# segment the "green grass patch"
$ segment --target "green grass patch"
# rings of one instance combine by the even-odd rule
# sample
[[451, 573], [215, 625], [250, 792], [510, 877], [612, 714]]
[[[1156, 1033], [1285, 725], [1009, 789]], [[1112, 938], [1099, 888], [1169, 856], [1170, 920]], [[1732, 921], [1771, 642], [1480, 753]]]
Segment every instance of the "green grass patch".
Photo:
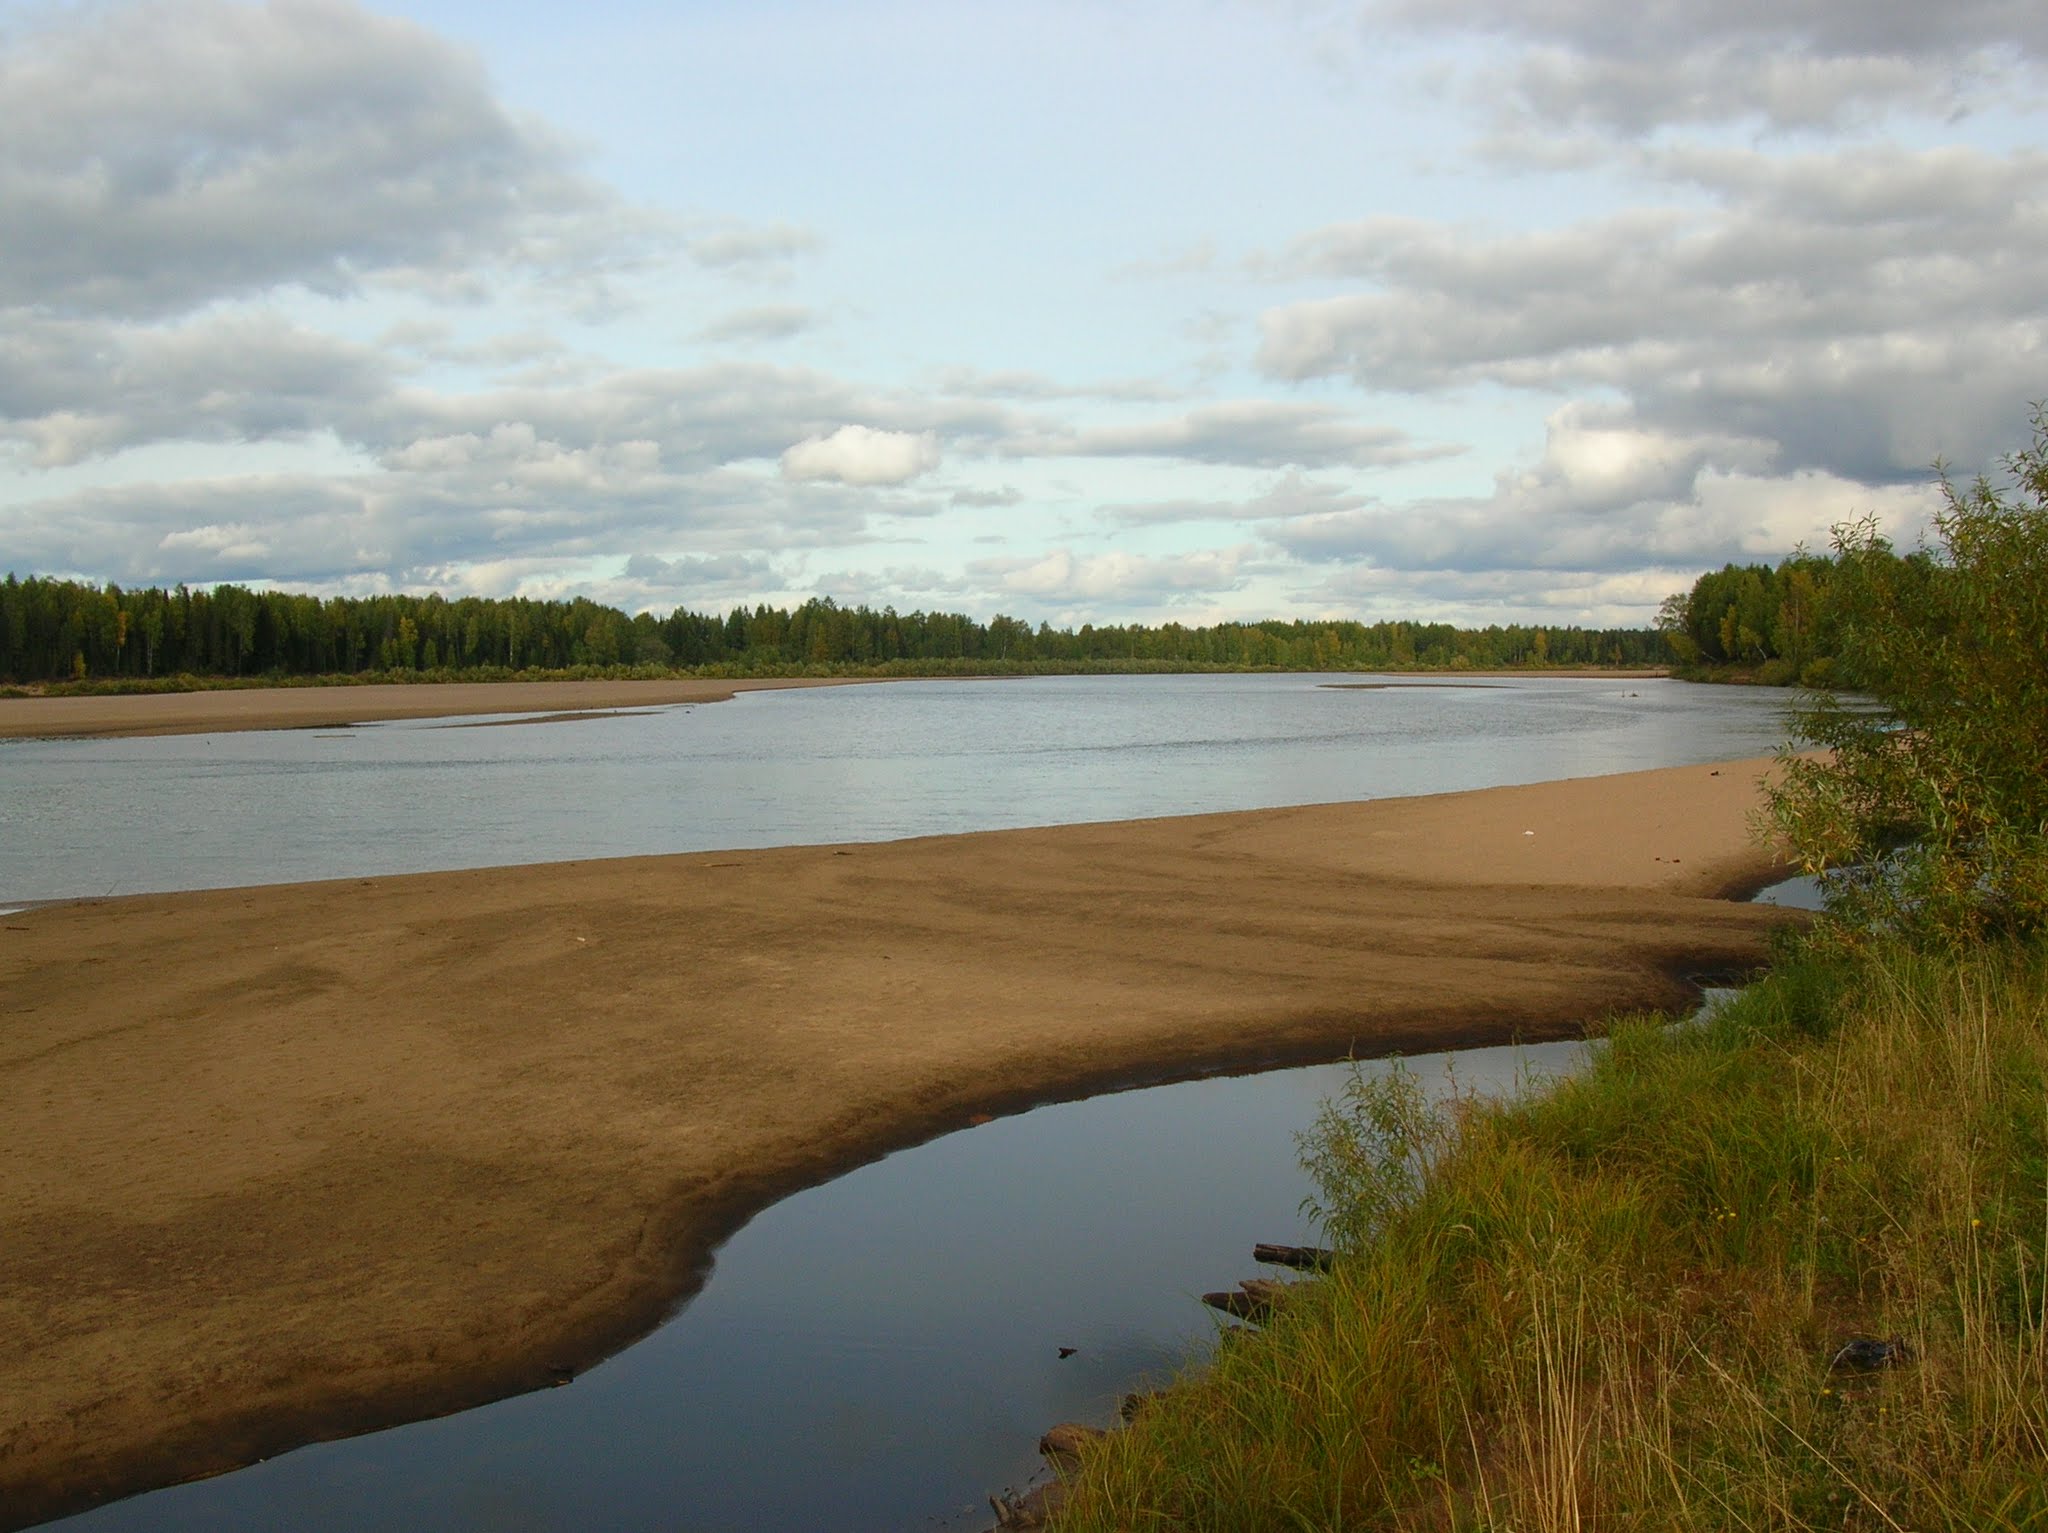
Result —
[[[1084, 1463], [1059, 1529], [1516, 1529], [1983, 1529], [2048, 1527], [2048, 1347], [2042, 1321], [2048, 1226], [2048, 950], [2037, 944], [1981, 947], [1932, 956], [1881, 945], [1850, 958], [1795, 953], [1710, 1019], [1618, 1023], [1583, 1072], [1509, 1104], [1465, 1100], [1432, 1112], [1410, 1087], [1364, 1082], [1329, 1108], [1307, 1146], [1341, 1262], [1258, 1333], [1225, 1335], [1213, 1361], [1153, 1402]], [[1838, 1349], [1855, 1338], [1897, 1339], [1910, 1362], [1865, 1373], [1830, 1368]]]

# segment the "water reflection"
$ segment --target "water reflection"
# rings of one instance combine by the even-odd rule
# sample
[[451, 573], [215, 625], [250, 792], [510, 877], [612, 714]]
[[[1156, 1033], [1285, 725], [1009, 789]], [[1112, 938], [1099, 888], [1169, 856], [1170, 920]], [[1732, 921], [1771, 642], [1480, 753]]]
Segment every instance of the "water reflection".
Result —
[[[1197, 1295], [1254, 1274], [1254, 1242], [1310, 1242], [1295, 1137], [1345, 1079], [1341, 1064], [1192, 1082], [1034, 1109], [900, 1153], [769, 1208], [723, 1247], [707, 1289], [658, 1332], [569, 1385], [432, 1422], [302, 1450], [230, 1476], [142, 1496], [60, 1524], [76, 1533], [241, 1529], [363, 1533], [395, 1527], [489, 1530], [880, 1530], [977, 1528], [987, 1523], [986, 1494], [1034, 1474], [1036, 1436], [1058, 1420], [1110, 1421], [1120, 1393], [1163, 1378], [1214, 1334]], [[1406, 1065], [1431, 1086], [1500, 1091], [1527, 1074], [1569, 1071], [1583, 1046], [1567, 1043], [1418, 1057]]]

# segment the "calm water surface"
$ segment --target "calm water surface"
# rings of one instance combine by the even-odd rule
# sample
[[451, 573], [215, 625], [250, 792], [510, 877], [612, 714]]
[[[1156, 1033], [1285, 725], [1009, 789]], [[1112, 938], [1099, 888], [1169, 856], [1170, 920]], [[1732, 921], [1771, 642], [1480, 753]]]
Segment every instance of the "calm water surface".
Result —
[[[1036, 1473], [1036, 1437], [1059, 1420], [1111, 1423], [1120, 1393], [1166, 1378], [1215, 1334], [1198, 1294], [1255, 1274], [1253, 1243], [1310, 1241], [1295, 1136], [1344, 1082], [1345, 1065], [1178, 1084], [1040, 1108], [903, 1151], [765, 1210], [722, 1249], [707, 1289], [655, 1334], [566, 1386], [374, 1435], [306, 1448], [231, 1475], [134, 1498], [57, 1524], [72, 1533], [212, 1533], [219, 1529], [360, 1533], [401, 1528], [699, 1533], [907, 1533], [987, 1527], [986, 1495]], [[1435, 1088], [1510, 1089], [1521, 1074], [1567, 1071], [1583, 1046], [1563, 1043], [1415, 1058], [1406, 1066]]]
[[[766, 1210], [722, 1248], [709, 1286], [662, 1329], [566, 1387], [345, 1442], [313, 1446], [232, 1475], [135, 1498], [62, 1523], [82, 1533], [232, 1529], [863, 1530], [982, 1527], [987, 1492], [1027, 1482], [1039, 1432], [1063, 1418], [1109, 1422], [1120, 1393], [1163, 1376], [1213, 1335], [1196, 1295], [1253, 1274], [1252, 1243], [1309, 1239], [1295, 1137], [1342, 1082], [1343, 1066], [1172, 1085], [1034, 1110], [895, 1155]], [[1777, 694], [1653, 681], [1518, 679], [1478, 688], [1333, 689], [1359, 677], [1225, 676], [909, 683], [744, 696], [730, 703], [571, 723], [473, 729], [430, 720], [349, 729], [77, 742], [0, 742], [0, 902], [657, 852], [852, 840], [1434, 792], [1767, 754], [1782, 736]], [[1572, 1065], [1575, 1044], [1457, 1055], [1459, 1082], [1487, 1090]], [[1451, 1063], [1440, 1056], [1410, 1066], [1440, 1086]]]
[[1782, 700], [1776, 691], [1647, 680], [1520, 679], [1457, 688], [1397, 682], [1376, 691], [1341, 686], [1370, 678], [1242, 675], [912, 682], [755, 694], [724, 703], [572, 722], [475, 728], [419, 720], [324, 731], [298, 730], [116, 740], [0, 741], [0, 903], [635, 854], [844, 841], [1393, 796], [1599, 774], [1768, 753], [1782, 736]]

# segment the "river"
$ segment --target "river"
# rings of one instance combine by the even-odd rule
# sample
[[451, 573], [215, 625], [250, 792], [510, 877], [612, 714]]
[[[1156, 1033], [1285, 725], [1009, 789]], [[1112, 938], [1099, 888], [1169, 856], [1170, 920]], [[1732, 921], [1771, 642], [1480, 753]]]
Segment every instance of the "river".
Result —
[[[52, 1525], [87, 1533], [185, 1529], [375, 1529], [952, 1530], [986, 1525], [986, 1494], [1027, 1480], [1037, 1434], [1060, 1419], [1108, 1422], [1123, 1391], [1160, 1381], [1214, 1333], [1195, 1296], [1253, 1274], [1253, 1242], [1311, 1240], [1296, 1142], [1344, 1065], [1168, 1085], [1035, 1109], [896, 1154], [766, 1209], [721, 1249], [708, 1287], [654, 1334], [564, 1387], [361, 1438], [312, 1446], [225, 1477], [150, 1493]], [[316, 731], [78, 742], [0, 742], [0, 899], [39, 899], [666, 851], [851, 840], [1440, 791], [1765, 754], [1783, 732], [1777, 693], [1656, 682], [1517, 678], [1485, 686], [1331, 687], [1365, 678], [1232, 676], [915, 683], [743, 696], [735, 702], [567, 723], [477, 729], [435, 720]], [[1407, 1061], [1431, 1088], [1506, 1089], [1524, 1074], [1569, 1070], [1580, 1046], [1552, 1044]]]

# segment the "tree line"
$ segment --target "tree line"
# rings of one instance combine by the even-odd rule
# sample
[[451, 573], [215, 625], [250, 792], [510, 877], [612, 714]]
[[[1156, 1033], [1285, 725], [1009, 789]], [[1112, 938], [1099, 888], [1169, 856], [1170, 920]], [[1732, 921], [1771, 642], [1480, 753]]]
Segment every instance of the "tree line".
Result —
[[1729, 565], [1702, 575], [1689, 590], [1666, 597], [1657, 621], [1680, 676], [1689, 679], [1743, 679], [1770, 685], [1800, 685], [1818, 689], [1865, 684], [1849, 642], [1846, 618], [1861, 595], [1878, 584], [1899, 593], [1917, 592], [1944, 578], [1942, 563], [1924, 550], [1901, 556], [1866, 522], [1842, 530], [1842, 544], [1832, 556], [1799, 551], [1777, 564]]
[[1670, 656], [1655, 630], [1511, 624], [1469, 629], [1441, 623], [1329, 621], [1084, 626], [1058, 630], [1000, 614], [984, 622], [963, 614], [842, 606], [825, 597], [790, 610], [759, 605], [715, 613], [628, 614], [593, 601], [397, 595], [330, 597], [238, 586], [133, 588], [9, 574], [0, 585], [0, 680], [18, 684], [149, 679], [401, 675], [506, 675], [532, 671], [636, 669], [751, 674], [789, 671], [987, 667], [994, 670], [1267, 668], [1313, 670], [1663, 665]]

